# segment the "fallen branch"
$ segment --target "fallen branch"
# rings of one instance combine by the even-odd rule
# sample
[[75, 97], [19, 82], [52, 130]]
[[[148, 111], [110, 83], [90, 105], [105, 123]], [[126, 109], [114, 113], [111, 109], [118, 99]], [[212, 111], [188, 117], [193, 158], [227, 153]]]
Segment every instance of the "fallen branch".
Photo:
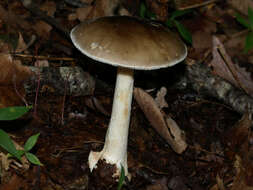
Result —
[[35, 93], [38, 84], [37, 83], [38, 75], [40, 75], [40, 92], [47, 92], [52, 93], [58, 95], [65, 95], [63, 94], [74, 96], [80, 96], [91, 95], [94, 93], [95, 85], [95, 80], [89, 73], [85, 72], [79, 67], [29, 67], [35, 74], [24, 83], [26, 93]]
[[195, 64], [187, 65], [186, 69], [187, 71], [187, 82], [192, 88], [200, 93], [200, 94], [214, 97], [220, 100], [226, 104], [230, 106], [236, 111], [242, 114], [247, 112], [249, 113], [253, 113], [253, 98], [248, 95], [241, 90], [235, 87], [228, 82], [217, 76], [211, 73], [211, 69], [205, 65], [204, 64], [194, 63]]

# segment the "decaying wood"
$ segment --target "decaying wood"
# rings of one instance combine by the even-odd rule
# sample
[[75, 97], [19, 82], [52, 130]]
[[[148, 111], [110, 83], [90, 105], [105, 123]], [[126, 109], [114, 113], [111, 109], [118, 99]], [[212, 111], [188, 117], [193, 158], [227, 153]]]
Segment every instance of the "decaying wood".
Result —
[[211, 73], [211, 69], [205, 65], [204, 64], [194, 63], [196, 64], [189, 65], [186, 67], [187, 73], [187, 83], [192, 86], [194, 90], [198, 91], [201, 94], [211, 96], [216, 98], [220, 100], [230, 106], [236, 111], [242, 114], [246, 112], [253, 113], [253, 98], [246, 94], [241, 90], [235, 87], [228, 82], [217, 76]]
[[40, 85], [40, 92], [46, 92], [53, 93], [57, 95], [65, 95], [63, 94], [74, 96], [80, 96], [91, 95], [94, 93], [95, 85], [95, 80], [89, 73], [85, 72], [79, 67], [29, 67], [35, 74], [25, 82], [24, 85], [26, 93], [35, 93], [38, 85], [38, 80]]

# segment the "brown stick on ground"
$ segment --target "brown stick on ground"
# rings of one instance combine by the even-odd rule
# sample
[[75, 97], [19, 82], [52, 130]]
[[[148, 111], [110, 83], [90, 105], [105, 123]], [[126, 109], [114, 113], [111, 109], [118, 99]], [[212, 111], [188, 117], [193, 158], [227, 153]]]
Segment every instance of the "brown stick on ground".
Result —
[[202, 94], [214, 97], [229, 105], [230, 106], [236, 111], [242, 114], [246, 112], [253, 113], [253, 98], [245, 93], [239, 89], [235, 87], [228, 82], [217, 76], [212, 74], [210, 68], [203, 64], [195, 63], [196, 64], [189, 65], [186, 67], [187, 73], [187, 83], [192, 86], [194, 90], [198, 91], [201, 95]]

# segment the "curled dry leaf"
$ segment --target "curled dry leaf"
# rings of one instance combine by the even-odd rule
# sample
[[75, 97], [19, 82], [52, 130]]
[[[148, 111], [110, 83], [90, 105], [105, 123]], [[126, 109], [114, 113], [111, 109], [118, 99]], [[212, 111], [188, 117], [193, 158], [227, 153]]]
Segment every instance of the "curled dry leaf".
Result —
[[27, 49], [27, 46], [25, 42], [24, 41], [22, 34], [19, 32], [19, 36], [18, 43], [17, 47], [15, 51], [16, 53], [20, 53]]
[[110, 116], [110, 112], [109, 114], [108, 111], [107, 112], [103, 105], [98, 99], [94, 97], [89, 97], [91, 98], [86, 98], [85, 101], [86, 106], [87, 106], [92, 109], [95, 110], [96, 110], [103, 114], [107, 116]]
[[178, 153], [182, 153], [187, 147], [187, 145], [183, 137], [183, 133], [178, 126], [175, 121], [168, 117], [163, 115], [157, 105], [154, 99], [147, 93], [143, 90], [139, 88], [135, 88], [134, 91], [134, 97], [137, 102], [144, 113], [149, 122], [150, 122], [151, 126], [155, 128], [155, 129], [159, 134], [161, 136], [168, 142], [174, 151]]
[[14, 81], [17, 85], [21, 83], [25, 80], [32, 75], [32, 71], [27, 67], [22, 65], [20, 61], [14, 60], [12, 58], [9, 54], [0, 54], [0, 69], [1, 73], [0, 78], [0, 86], [14, 85], [13, 84]]
[[161, 109], [165, 107], [168, 107], [168, 105], [165, 99], [166, 93], [167, 95], [167, 91], [166, 87], [161, 87], [161, 89], [157, 92], [156, 96], [155, 101], [159, 108]]
[[232, 5], [235, 9], [239, 10], [242, 14], [247, 14], [248, 12], [248, 8], [249, 8], [253, 9], [253, 1], [251, 0], [231, 0], [227, 2]]
[[0, 108], [11, 106], [15, 106], [24, 104], [22, 100], [25, 94], [24, 89], [23, 82], [31, 76], [32, 76], [32, 72], [29, 68], [22, 65], [20, 61], [14, 60], [12, 58], [9, 54], [0, 54], [0, 104]]
[[245, 68], [240, 67], [238, 64], [234, 64], [231, 59], [231, 57], [227, 54], [224, 46], [220, 40], [216, 37], [214, 35], [213, 40], [213, 48], [212, 52], [213, 56], [213, 60], [209, 63], [213, 68], [213, 72], [234, 85], [240, 88], [241, 88], [247, 93], [252, 96], [253, 96], [253, 83], [251, 77], [251, 73], [247, 72]]

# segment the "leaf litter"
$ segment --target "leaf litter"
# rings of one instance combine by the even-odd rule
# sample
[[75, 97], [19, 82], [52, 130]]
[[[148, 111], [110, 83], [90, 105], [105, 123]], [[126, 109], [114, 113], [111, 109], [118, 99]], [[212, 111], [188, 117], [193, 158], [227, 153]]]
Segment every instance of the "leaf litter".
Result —
[[[36, 92], [28, 93], [22, 88], [23, 82], [33, 74], [27, 66], [41, 65], [54, 66], [72, 66], [78, 60], [86, 71], [110, 84], [91, 94], [84, 96], [56, 95], [54, 90], [44, 86], [42, 90], [37, 91], [37, 117], [29, 114], [15, 122], [1, 123], [5, 130], [8, 125], [8, 134], [14, 134], [14, 140], [21, 146], [27, 138], [36, 132], [41, 132], [41, 137], [34, 153], [43, 161], [44, 167], [33, 166], [26, 170], [15, 168], [9, 169], [1, 179], [0, 189], [15, 189], [19, 188], [28, 189], [38, 188], [43, 189], [91, 189], [95, 187], [100, 190], [100, 183], [92, 180], [87, 163], [88, 152], [92, 149], [101, 149], [104, 136], [110, 114], [113, 83], [113, 74], [105, 75], [105, 69], [96, 66], [74, 50], [72, 45], [60, 31], [68, 31], [81, 20], [111, 15], [120, 10], [125, 10], [126, 14], [135, 15], [138, 11], [139, 1], [110, 1], [102, 0], [95, 3], [85, 1], [72, 5], [70, 1], [59, 1], [33, 2], [46, 15], [61, 26], [57, 28], [51, 23], [39, 16], [35, 17], [24, 4], [25, 0], [20, 1], [10, 0], [0, 2], [0, 33], [13, 41], [0, 39], [0, 85], [0, 107], [5, 107], [13, 105], [25, 105], [24, 100], [32, 106], [35, 102]], [[178, 76], [177, 67], [171, 76], [159, 71], [149, 75], [140, 77], [140, 88], [135, 88], [135, 98], [129, 138], [129, 164], [133, 178], [129, 184], [123, 185], [123, 189], [138, 189], [161, 190], [171, 189], [175, 190], [192, 189], [252, 189], [251, 174], [251, 121], [250, 116], [245, 114], [239, 122], [240, 115], [225, 106], [214, 98], [199, 96], [205, 100], [200, 100], [198, 94], [190, 89], [173, 89], [165, 80]], [[177, 9], [187, 9], [191, 7], [197, 7], [192, 15], [188, 17], [183, 17], [181, 22], [192, 32], [193, 40], [193, 46], [189, 48], [189, 57], [212, 67], [213, 73], [230, 82], [252, 96], [252, 83], [250, 66], [238, 65], [237, 57], [240, 50], [236, 45], [234, 36], [243, 29], [233, 24], [230, 28], [225, 26], [233, 19], [233, 11], [227, 4], [214, 1], [196, 1], [192, 0], [184, 4], [177, 3]], [[157, 19], [164, 22], [169, 16], [167, 10], [173, 9], [167, 1], [146, 1], [148, 8], [157, 14]], [[244, 5], [250, 6], [249, 1], [245, 0], [238, 7], [238, 1], [231, 1], [232, 5], [240, 10], [246, 10]], [[161, 90], [156, 93], [147, 93], [141, 89], [153, 85]], [[244, 60], [250, 63], [249, 55], [240, 54], [239, 61]], [[8, 168], [9, 164], [2, 155], [2, 168]], [[161, 80], [147, 82], [151, 76]], [[83, 4], [87, 7], [76, 7]], [[136, 71], [137, 78], [141, 75]], [[91, 100], [94, 105], [87, 103]], [[114, 188], [108, 185], [108, 189]], [[49, 59], [53, 57], [59, 59]]]

